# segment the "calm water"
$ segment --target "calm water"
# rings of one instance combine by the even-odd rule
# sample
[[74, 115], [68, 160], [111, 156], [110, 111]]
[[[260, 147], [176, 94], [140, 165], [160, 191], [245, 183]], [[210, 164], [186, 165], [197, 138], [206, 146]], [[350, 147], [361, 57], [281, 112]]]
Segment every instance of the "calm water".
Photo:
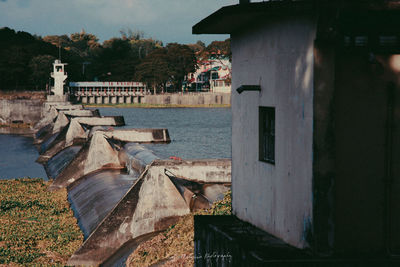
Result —
[[[171, 156], [177, 156], [185, 159], [206, 158], [231, 158], [231, 112], [230, 108], [182, 108], [160, 109], [144, 109], [134, 108], [130, 109], [120, 108], [100, 108], [101, 115], [123, 115], [127, 124], [126, 128], [168, 128], [170, 136], [173, 141], [169, 144], [152, 144], [146, 145], [149, 149], [153, 150], [155, 154], [161, 158], [167, 158]], [[21, 177], [47, 177], [43, 167], [34, 161], [38, 158], [38, 153], [36, 149], [32, 144], [32, 139], [27, 137], [12, 135], [0, 135], [0, 179], [7, 179]]]
[[42, 165], [35, 162], [39, 155], [37, 149], [33, 145], [33, 139], [26, 137], [14, 135], [6, 135], [0, 134], [0, 179], [8, 179], [24, 177], [39, 177], [43, 178], [47, 180], [47, 176], [44, 169]]
[[133, 108], [129, 109], [121, 108], [100, 108], [100, 115], [123, 115], [125, 119], [126, 128], [168, 128], [172, 142], [168, 145], [162, 144], [145, 145], [150, 149], [154, 151], [159, 157], [164, 158], [175, 156], [186, 159], [205, 158], [231, 158], [231, 108], [181, 108], [153, 109]]

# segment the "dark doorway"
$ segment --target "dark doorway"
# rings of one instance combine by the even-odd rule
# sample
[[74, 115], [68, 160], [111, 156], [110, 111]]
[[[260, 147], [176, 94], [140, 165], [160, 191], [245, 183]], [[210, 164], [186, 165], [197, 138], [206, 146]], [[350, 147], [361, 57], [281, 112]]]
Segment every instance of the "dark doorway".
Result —
[[385, 238], [388, 232], [386, 220], [386, 213], [388, 206], [385, 196], [386, 192], [385, 183], [387, 152], [387, 82], [383, 76], [384, 69], [378, 62], [370, 60], [370, 54], [363, 52], [354, 52], [343, 53], [336, 56], [334, 107], [335, 155], [335, 233], [335, 249], [337, 253], [381, 253], [386, 251], [387, 246]]

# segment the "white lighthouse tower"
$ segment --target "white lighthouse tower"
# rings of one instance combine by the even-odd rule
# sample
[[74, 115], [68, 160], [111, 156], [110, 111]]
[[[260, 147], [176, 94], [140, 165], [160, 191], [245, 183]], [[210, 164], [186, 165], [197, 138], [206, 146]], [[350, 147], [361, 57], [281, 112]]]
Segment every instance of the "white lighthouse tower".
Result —
[[48, 100], [51, 101], [67, 101], [68, 97], [69, 96], [64, 94], [64, 82], [67, 78], [68, 77], [66, 72], [65, 71], [65, 67], [66, 63], [61, 63], [61, 60], [56, 59], [54, 63], [53, 64], [53, 71], [50, 76], [54, 79], [54, 87], [51, 88], [51, 92], [55, 93], [52, 95], [48, 96]]

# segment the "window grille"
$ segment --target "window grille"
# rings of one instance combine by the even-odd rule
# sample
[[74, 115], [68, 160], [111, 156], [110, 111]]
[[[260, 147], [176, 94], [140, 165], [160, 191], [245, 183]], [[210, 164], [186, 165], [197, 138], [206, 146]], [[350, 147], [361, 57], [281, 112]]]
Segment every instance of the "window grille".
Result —
[[265, 162], [275, 164], [275, 107], [259, 107], [259, 160]]

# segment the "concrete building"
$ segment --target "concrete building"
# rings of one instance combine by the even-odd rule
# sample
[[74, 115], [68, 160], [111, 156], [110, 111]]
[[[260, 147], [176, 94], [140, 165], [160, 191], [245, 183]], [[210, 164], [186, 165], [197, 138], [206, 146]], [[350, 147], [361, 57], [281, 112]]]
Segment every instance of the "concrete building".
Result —
[[56, 59], [54, 63], [53, 64], [53, 71], [50, 76], [54, 79], [54, 86], [50, 88], [50, 90], [51, 94], [47, 97], [47, 100], [53, 102], [64, 102], [68, 100], [68, 95], [64, 93], [64, 87], [65, 81], [68, 77], [66, 72], [65, 71], [65, 67], [66, 63], [62, 63], [61, 60]]
[[189, 73], [184, 83], [184, 87], [188, 87], [189, 90], [194, 91], [204, 91], [216, 93], [231, 93], [231, 64], [228, 58], [222, 57], [218, 55], [213, 55], [206, 60], [198, 61], [198, 69], [193, 73]]
[[[223, 7], [194, 26], [193, 34], [231, 34], [232, 71], [232, 202], [234, 215], [280, 240], [290, 246], [305, 251], [307, 255], [322, 258], [326, 256], [351, 257], [358, 255], [380, 258], [400, 255], [400, 128], [396, 127], [400, 122], [400, 1], [272, 1], [257, 3], [242, 1], [237, 5]], [[250, 251], [253, 244], [240, 250], [243, 254], [236, 260], [251, 259], [258, 263], [275, 257]], [[225, 232], [228, 227], [218, 228]]]
[[144, 95], [148, 93], [147, 89], [145, 84], [141, 82], [111, 82], [108, 81], [104, 82], [69, 82], [70, 94], [75, 97], [77, 102], [86, 103], [106, 104], [129, 103], [140, 103]]

